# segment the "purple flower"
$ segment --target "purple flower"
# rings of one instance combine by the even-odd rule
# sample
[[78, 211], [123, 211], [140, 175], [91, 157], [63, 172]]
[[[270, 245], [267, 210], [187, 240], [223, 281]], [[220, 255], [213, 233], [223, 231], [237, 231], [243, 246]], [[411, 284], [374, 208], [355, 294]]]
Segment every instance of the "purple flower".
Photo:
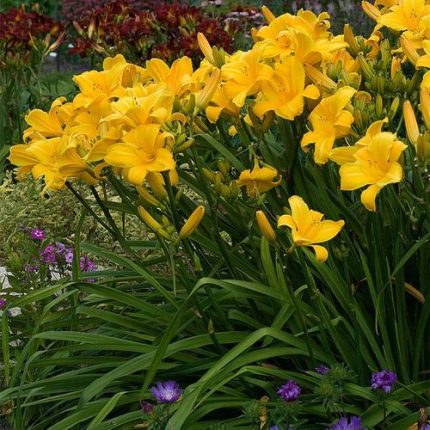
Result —
[[64, 254], [64, 258], [66, 263], [68, 264], [72, 264], [73, 260], [74, 253], [73, 249], [69, 248], [67, 248]]
[[5, 307], [7, 302], [6, 301], [5, 299], [1, 298], [0, 299], [0, 310], [1, 310]]
[[282, 385], [278, 390], [277, 393], [281, 399], [282, 399], [286, 402], [291, 402], [297, 400], [301, 393], [301, 388], [295, 381], [291, 380], [289, 380], [286, 384]]
[[428, 423], [423, 426], [425, 427], [422, 427], [422, 430], [430, 430], [430, 423]]
[[97, 268], [96, 264], [90, 259], [87, 257], [81, 257], [80, 260], [80, 270], [83, 272], [95, 272]]
[[30, 235], [33, 240], [43, 241], [46, 237], [46, 234], [44, 229], [40, 229], [34, 228], [32, 229], [31, 230]]
[[371, 388], [375, 390], [378, 389], [382, 389], [386, 393], [390, 393], [394, 385], [397, 381], [397, 376], [395, 373], [388, 370], [381, 370], [383, 371], [373, 373], [371, 379]]
[[173, 403], [179, 400], [182, 394], [182, 391], [179, 386], [177, 382], [173, 381], [167, 381], [165, 382], [159, 382], [154, 386], [150, 390], [153, 395], [158, 403]]
[[344, 417], [338, 420], [334, 425], [330, 427], [330, 430], [364, 430], [366, 429], [362, 426], [361, 419], [358, 417], [352, 416], [348, 421], [348, 418]]
[[315, 369], [316, 372], [321, 375], [327, 375], [330, 371], [330, 369], [326, 366], [322, 364], [316, 368]]
[[154, 408], [154, 406], [149, 402], [145, 401], [141, 401], [141, 407], [142, 413], [148, 415], [152, 413]]
[[54, 264], [56, 261], [56, 248], [51, 244], [49, 245], [48, 245], [41, 251], [40, 256], [43, 263], [48, 264]]
[[62, 255], [63, 254], [66, 252], [66, 247], [63, 243], [59, 242], [56, 242], [57, 253]]
[[26, 264], [25, 267], [25, 272], [30, 273], [35, 273], [39, 270], [39, 266], [38, 265]]

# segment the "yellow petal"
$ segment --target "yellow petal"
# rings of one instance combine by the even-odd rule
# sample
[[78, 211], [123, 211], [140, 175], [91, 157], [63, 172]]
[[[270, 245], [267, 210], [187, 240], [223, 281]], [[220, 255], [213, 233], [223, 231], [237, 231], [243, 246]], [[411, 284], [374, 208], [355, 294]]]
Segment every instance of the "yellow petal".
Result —
[[286, 226], [291, 228], [292, 229], [297, 229], [297, 227], [293, 217], [290, 215], [283, 215], [279, 217], [277, 225], [279, 227], [277, 228]]
[[312, 243], [322, 243], [330, 240], [338, 234], [345, 224], [343, 220], [336, 221], [326, 220], [320, 222], [317, 226], [315, 233], [310, 236], [308, 240], [312, 240]]
[[378, 185], [374, 184], [372, 185], [371, 185], [365, 190], [361, 193], [361, 200], [362, 204], [366, 207], [367, 210], [375, 212], [376, 210], [376, 197], [379, 192], [380, 192], [380, 188]]
[[322, 246], [318, 245], [310, 245], [310, 247], [314, 250], [316, 255], [315, 256], [317, 260], [318, 261], [322, 263], [326, 261], [328, 257], [328, 252], [326, 248]]
[[341, 147], [335, 148], [331, 151], [329, 159], [333, 161], [339, 165], [342, 165], [349, 162], [354, 162], [355, 160], [354, 155], [357, 151], [359, 148], [356, 146], [343, 146], [345, 147]]
[[372, 180], [364, 174], [360, 166], [354, 163], [346, 163], [340, 167], [339, 171], [341, 178], [341, 184], [340, 189], [349, 191], [357, 189], [369, 184]]

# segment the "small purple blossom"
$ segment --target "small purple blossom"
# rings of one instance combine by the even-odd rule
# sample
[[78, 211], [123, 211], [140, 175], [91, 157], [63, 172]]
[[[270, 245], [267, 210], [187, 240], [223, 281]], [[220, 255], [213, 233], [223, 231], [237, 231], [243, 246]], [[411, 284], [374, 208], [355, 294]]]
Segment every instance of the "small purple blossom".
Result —
[[330, 371], [330, 369], [326, 366], [322, 364], [316, 368], [315, 369], [316, 372], [321, 375], [327, 375]]
[[54, 245], [50, 244], [45, 247], [40, 253], [41, 261], [46, 264], [54, 264], [56, 261], [56, 249]]
[[43, 241], [46, 237], [46, 234], [44, 229], [40, 229], [34, 228], [32, 229], [31, 230], [30, 235], [33, 240]]
[[296, 400], [297, 400], [301, 393], [301, 388], [296, 382], [292, 380], [288, 380], [286, 384], [282, 385], [278, 390], [277, 393], [281, 399], [285, 401], [286, 402], [292, 402]]
[[0, 299], [0, 310], [1, 310], [5, 307], [7, 302], [6, 301], [5, 299], [1, 298]]
[[74, 255], [74, 253], [73, 249], [69, 248], [68, 247], [65, 251], [64, 256], [65, 262], [68, 264], [72, 264]]
[[430, 430], [430, 423], [428, 423], [423, 426], [425, 427], [422, 427], [422, 430]]
[[361, 419], [358, 417], [353, 416], [348, 419], [348, 418], [344, 417], [340, 419], [332, 426], [331, 426], [329, 430], [364, 430], [366, 429], [362, 426]]
[[38, 272], [40, 266], [31, 264], [26, 264], [24, 269], [26, 273], [34, 273]]
[[180, 398], [182, 394], [182, 391], [177, 382], [173, 381], [168, 381], [164, 382], [159, 382], [154, 386], [150, 390], [154, 397], [158, 403], [168, 403], [166, 404], [177, 402]]
[[57, 252], [58, 254], [63, 255], [66, 251], [66, 246], [62, 243], [60, 242], [56, 242], [56, 246]]
[[145, 401], [141, 401], [141, 409], [143, 414], [148, 415], [152, 413], [154, 408], [154, 406], [149, 402]]
[[95, 272], [97, 268], [96, 264], [90, 259], [87, 257], [81, 257], [80, 260], [80, 270], [83, 272]]
[[375, 390], [378, 389], [382, 389], [386, 393], [390, 393], [394, 385], [397, 381], [397, 376], [394, 372], [387, 370], [381, 370], [383, 371], [373, 373], [371, 379], [371, 388]]

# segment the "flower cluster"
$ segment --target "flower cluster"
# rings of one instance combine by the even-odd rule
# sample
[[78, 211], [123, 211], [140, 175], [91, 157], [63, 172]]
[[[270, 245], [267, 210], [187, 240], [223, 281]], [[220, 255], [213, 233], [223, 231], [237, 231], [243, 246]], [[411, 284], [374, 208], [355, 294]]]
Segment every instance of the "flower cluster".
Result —
[[126, 0], [112, 0], [99, 5], [92, 9], [85, 10], [82, 15], [73, 22], [78, 34], [72, 41], [73, 47], [70, 52], [84, 56], [93, 55], [94, 50], [108, 54], [122, 53], [127, 57], [136, 60], [158, 57], [169, 61], [181, 55], [186, 55], [192, 58], [198, 58], [200, 53], [196, 38], [197, 32], [204, 31], [210, 42], [229, 50], [231, 46], [231, 39], [221, 25], [221, 21], [208, 16], [201, 9], [181, 3], [153, 2], [130, 2]]
[[[217, 130], [222, 125], [233, 138], [239, 137], [252, 167], [242, 166], [240, 173], [223, 159], [218, 172], [204, 165], [203, 174], [223, 198], [232, 201], [239, 196], [241, 188], [246, 190], [246, 196], [260, 205], [266, 193], [273, 193], [284, 184], [278, 168], [266, 162], [266, 154], [248, 139], [265, 140], [276, 125], [284, 135], [288, 132], [298, 140], [303, 153], [317, 165], [338, 168], [341, 191], [361, 190], [361, 202], [368, 211], [377, 211], [377, 197], [383, 188], [402, 181], [404, 175], [402, 158], [407, 145], [390, 129], [401, 100], [392, 93], [406, 90], [413, 83], [403, 75], [399, 56], [390, 57], [391, 45], [379, 29], [391, 23], [386, 16], [397, 16], [397, 5], [389, 14], [366, 3], [365, 8], [377, 15], [378, 23], [369, 39], [356, 38], [347, 25], [343, 35], [332, 35], [328, 14], [300, 10], [297, 15], [287, 14], [276, 17], [265, 7], [261, 10], [268, 24], [252, 32], [254, 43], [250, 50], [228, 54], [221, 48], [211, 48], [211, 26], [204, 25], [206, 34], [193, 35], [202, 21], [199, 10], [175, 4], [155, 9], [156, 18], [170, 29], [179, 25], [190, 30], [187, 37], [204, 53], [205, 59], [196, 68], [188, 55], [178, 58], [171, 65], [154, 57], [143, 66], [128, 63], [122, 55], [105, 59], [102, 71], [90, 71], [74, 77], [80, 91], [71, 102], [61, 98], [54, 101], [48, 113], [35, 109], [26, 116], [29, 127], [24, 134], [25, 143], [12, 148], [10, 158], [12, 163], [19, 166], [18, 176], [31, 172], [35, 178], [44, 177], [47, 190], [59, 190], [69, 180], [79, 178], [92, 185], [118, 174], [135, 188], [146, 206], [156, 207], [158, 216], [154, 216], [145, 208], [138, 209], [139, 214], [158, 236], [168, 240], [178, 227], [160, 223], [161, 201], [167, 197], [166, 184], [175, 185], [188, 163], [184, 161], [197, 136], [209, 132], [220, 140]], [[288, 200], [290, 207], [285, 215], [278, 214], [278, 228], [287, 227], [291, 230], [292, 251], [295, 247], [311, 246], [320, 262], [328, 259], [328, 249], [320, 244], [335, 238], [345, 225], [344, 221], [323, 220], [323, 213], [310, 209], [302, 197], [293, 195]], [[420, 132], [409, 101], [404, 116], [409, 137], [419, 153], [430, 134]], [[258, 225], [273, 244], [277, 235], [262, 211], [257, 214]], [[102, 10], [133, 16], [128, 5], [112, 1]], [[426, 91], [427, 74], [421, 85], [421, 109], [425, 119], [430, 91]], [[382, 93], [380, 79], [375, 79], [381, 68], [392, 77]], [[88, 31], [95, 34], [98, 23], [97, 13], [88, 24]], [[406, 29], [402, 39], [407, 44], [415, 31]], [[280, 166], [288, 175], [294, 164], [289, 161]], [[297, 121], [297, 136], [292, 132], [291, 122], [301, 119], [308, 127]], [[413, 51], [405, 49], [406, 56], [415, 58]], [[102, 33], [108, 30], [110, 17]]]
[[33, 47], [39, 43], [44, 44], [45, 49], [52, 50], [49, 46], [51, 40], [57, 40], [52, 45], [56, 46], [60, 42], [59, 38], [61, 37], [62, 27], [60, 23], [56, 22], [50, 18], [35, 11], [28, 12], [21, 8], [14, 8], [4, 12], [0, 12], [0, 54], [2, 62], [9, 62], [18, 58], [23, 62]]
[[378, 389], [382, 390], [386, 393], [390, 393], [393, 387], [397, 381], [397, 376], [394, 372], [387, 370], [383, 370], [378, 372], [373, 373], [371, 379], [371, 385], [372, 389]]
[[301, 393], [301, 388], [295, 381], [291, 380], [289, 380], [286, 384], [282, 385], [278, 390], [277, 393], [280, 398], [286, 402], [291, 402], [296, 401], [299, 397]]
[[[47, 234], [45, 229], [41, 228], [29, 228], [23, 227], [22, 230], [32, 241], [35, 249], [30, 262], [26, 263], [24, 269], [27, 274], [34, 274], [40, 272], [42, 266], [50, 271], [54, 271], [63, 274], [71, 270], [74, 257], [74, 252], [73, 248], [67, 246], [61, 242], [48, 243], [47, 238]], [[82, 256], [79, 260], [79, 267], [81, 272], [86, 273], [91, 273], [97, 271], [97, 265], [88, 256]]]

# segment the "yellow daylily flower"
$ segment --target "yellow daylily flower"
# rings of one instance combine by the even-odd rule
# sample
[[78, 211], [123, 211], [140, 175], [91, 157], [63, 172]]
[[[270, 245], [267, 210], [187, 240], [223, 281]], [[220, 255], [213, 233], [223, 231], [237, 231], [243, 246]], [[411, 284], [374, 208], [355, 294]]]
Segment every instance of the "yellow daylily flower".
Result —
[[389, 184], [401, 182], [403, 175], [403, 169], [401, 165], [398, 161], [402, 153], [407, 146], [397, 139], [395, 134], [387, 132], [381, 132], [369, 137], [368, 145], [357, 147], [359, 148], [353, 155], [353, 161], [347, 162], [341, 166], [339, 173], [341, 178], [341, 190], [354, 190], [369, 185], [367, 189], [362, 192], [361, 196], [361, 200], [364, 206], [370, 211], [376, 211], [376, 196], [383, 187]]
[[304, 98], [317, 99], [320, 94], [318, 88], [312, 84], [305, 87], [305, 71], [303, 65], [300, 60], [293, 56], [282, 59], [282, 63], [275, 64], [275, 72], [270, 81], [262, 83], [262, 92], [253, 108], [253, 110], [258, 117], [263, 118], [264, 114], [269, 111], [273, 111], [279, 116], [288, 120], [292, 120], [303, 112], [304, 106]]
[[163, 60], [156, 58], [154, 58], [146, 62], [146, 68], [148, 75], [152, 78], [155, 83], [162, 83], [168, 87], [174, 94], [180, 97], [184, 95], [190, 89], [192, 82], [193, 68], [191, 59], [185, 56], [174, 61], [170, 68]]
[[328, 220], [323, 220], [324, 214], [310, 209], [301, 197], [295, 195], [289, 198], [289, 203], [291, 210], [291, 215], [282, 215], [278, 220], [278, 228], [286, 226], [292, 230], [292, 238], [295, 246], [309, 246], [314, 250], [318, 261], [323, 262], [327, 260], [328, 256], [328, 252], [326, 248], [317, 244], [326, 242], [332, 239], [338, 234], [345, 224], [343, 220], [336, 221]]
[[368, 146], [372, 141], [376, 135], [389, 139], [392, 133], [388, 132], [382, 132], [383, 126], [388, 123], [388, 118], [383, 118], [385, 119], [376, 121], [369, 126], [364, 137], [357, 141], [354, 146], [345, 146], [334, 148], [331, 152], [330, 156], [330, 160], [335, 162], [340, 165], [344, 164], [348, 162], [354, 162], [354, 155], [360, 148]]
[[73, 104], [75, 108], [83, 107], [87, 108], [90, 104], [99, 103], [104, 103], [113, 98], [122, 96], [125, 90], [122, 84], [122, 69], [118, 67], [114, 67], [108, 70], [104, 71], [91, 70], [73, 77], [74, 82], [78, 85], [80, 92], [73, 100]]
[[317, 16], [313, 12], [300, 10], [297, 15], [285, 14], [278, 17], [271, 21], [268, 26], [264, 26], [257, 31], [255, 35], [256, 44], [255, 48], [261, 49], [263, 58], [270, 58], [288, 55], [295, 55], [303, 62], [312, 65], [318, 63], [322, 60], [328, 60], [337, 50], [348, 47], [343, 38], [343, 36], [335, 37], [328, 31], [330, 24], [328, 20], [329, 16], [326, 12]]
[[60, 137], [63, 131], [66, 121], [70, 119], [62, 113], [60, 109], [64, 106], [65, 98], [61, 97], [54, 100], [48, 113], [37, 108], [33, 110], [25, 117], [25, 120], [30, 127], [24, 131], [23, 136], [24, 141], [31, 139], [36, 139], [54, 137]]
[[237, 182], [238, 187], [246, 186], [247, 193], [249, 197], [255, 197], [260, 194], [268, 191], [274, 187], [280, 184], [281, 180], [275, 181], [273, 180], [279, 175], [276, 169], [270, 166], [260, 167], [256, 160], [253, 170], [246, 170], [242, 171]]
[[43, 177], [45, 182], [45, 186], [42, 192], [48, 190], [58, 190], [63, 187], [67, 179], [79, 177], [93, 184], [98, 182], [95, 179], [91, 180], [87, 163], [79, 156], [75, 148], [68, 146], [66, 141], [56, 136], [55, 138], [43, 139], [35, 141], [28, 145], [18, 145], [11, 150], [10, 161], [14, 164], [20, 166], [19, 171], [20, 174], [31, 172], [35, 179]]
[[166, 91], [164, 87], [161, 86], [157, 88], [152, 88], [153, 92], [145, 92], [144, 95], [126, 95], [118, 100], [110, 104], [111, 113], [105, 116], [102, 121], [108, 123], [110, 128], [115, 127], [125, 131], [128, 131], [138, 126], [153, 123], [162, 123], [167, 122], [170, 118], [172, 113], [174, 101], [174, 96], [170, 91]]
[[426, 0], [399, 0], [398, 4], [395, 4], [390, 7], [390, 12], [382, 15], [378, 18], [378, 23], [394, 30], [401, 31], [407, 30], [412, 32], [416, 32], [420, 30], [420, 23], [423, 18], [424, 17], [430, 14], [430, 5], [426, 4]]
[[125, 135], [122, 142], [114, 145], [109, 148], [105, 160], [109, 164], [115, 167], [119, 167], [123, 169], [123, 173], [126, 180], [135, 185], [142, 185], [145, 178], [149, 172], [161, 172], [171, 170], [175, 168], [175, 163], [172, 153], [166, 146], [166, 140], [172, 137], [169, 133], [160, 133], [160, 126], [155, 124], [150, 124], [137, 127]]
[[314, 159], [317, 164], [325, 164], [328, 160], [336, 139], [347, 136], [350, 132], [354, 117], [349, 111], [345, 110], [346, 106], [357, 91], [351, 87], [342, 87], [332, 96], [322, 99], [309, 116], [313, 131], [307, 133], [302, 137], [301, 146], [305, 151], [310, 144], [315, 144], [315, 150]]
[[230, 61], [222, 66], [222, 77], [225, 82], [224, 87], [224, 94], [237, 106], [241, 108], [244, 104], [247, 96], [254, 95], [260, 91], [262, 83], [271, 79], [273, 74], [273, 69], [268, 65], [262, 62], [260, 53], [257, 49], [246, 52], [239, 52], [231, 57]]
[[206, 108], [205, 112], [208, 119], [211, 123], [216, 123], [223, 112], [230, 117], [238, 117], [240, 112], [240, 108], [233, 103], [230, 98], [227, 97], [224, 90], [224, 86], [221, 84], [217, 89], [214, 94], [209, 104]]

